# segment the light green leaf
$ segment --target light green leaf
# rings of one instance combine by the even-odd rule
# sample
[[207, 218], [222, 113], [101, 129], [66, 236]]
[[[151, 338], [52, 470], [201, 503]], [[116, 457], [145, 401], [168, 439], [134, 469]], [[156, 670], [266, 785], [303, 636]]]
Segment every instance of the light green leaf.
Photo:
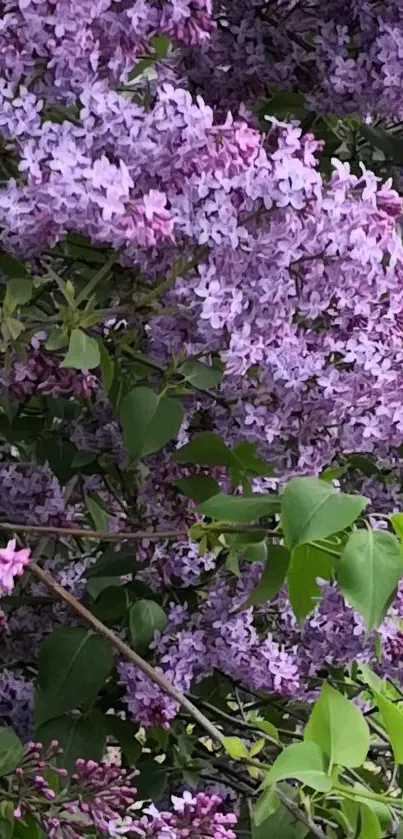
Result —
[[253, 819], [256, 826], [260, 826], [263, 822], [276, 812], [280, 804], [280, 801], [273, 787], [268, 789], [262, 792], [255, 804], [253, 811]]
[[87, 495], [85, 498], [86, 506], [94, 526], [96, 530], [104, 532], [108, 530], [108, 524], [111, 518], [107, 513], [102, 505], [96, 495]]
[[360, 817], [361, 825], [358, 839], [382, 839], [383, 833], [377, 816], [369, 806], [365, 804], [360, 804]]
[[376, 129], [364, 123], [360, 125], [361, 132], [366, 140], [373, 146], [380, 149], [385, 154], [387, 158], [391, 158], [395, 163], [400, 164], [403, 162], [403, 138], [381, 129], [377, 128]]
[[362, 529], [352, 533], [345, 547], [337, 567], [336, 576], [342, 592], [352, 607], [356, 609], [362, 616], [368, 630], [378, 626], [382, 620], [389, 600], [399, 580], [403, 574], [403, 555], [401, 547], [397, 540], [387, 531]]
[[308, 742], [314, 742], [329, 759], [330, 767], [337, 765], [351, 768], [361, 766], [366, 758], [370, 743], [370, 736], [368, 727], [364, 717], [356, 706], [326, 682], [322, 688], [320, 696], [315, 704], [304, 732], [304, 740]]
[[4, 309], [8, 314], [12, 314], [18, 307], [27, 303], [32, 298], [33, 286], [32, 280], [27, 277], [14, 277], [8, 281], [4, 301]]
[[20, 763], [23, 753], [23, 747], [19, 738], [11, 728], [0, 728], [0, 777], [7, 775], [13, 771]]
[[276, 496], [269, 494], [256, 494], [249, 496], [235, 497], [219, 493], [199, 505], [196, 510], [206, 516], [230, 523], [237, 523], [244, 524], [252, 522], [265, 517], [271, 516], [280, 511], [280, 501]]
[[98, 342], [80, 329], [73, 329], [71, 333], [68, 351], [60, 366], [64, 368], [72, 368], [80, 370], [90, 370], [98, 367], [100, 363], [100, 352]]
[[[295, 819], [295, 817], [281, 802], [278, 809], [271, 815], [265, 819], [261, 825], [257, 825], [252, 820], [252, 839], [304, 839], [310, 830], [303, 824]], [[287, 784], [279, 784], [279, 790], [285, 794], [290, 801], [295, 802], [296, 796], [296, 790]]]
[[209, 390], [215, 387], [220, 382], [223, 372], [213, 367], [209, 367], [196, 360], [188, 360], [179, 368], [178, 372], [182, 374], [189, 383], [195, 387], [205, 390]]
[[175, 436], [179, 429], [183, 419], [183, 411], [180, 401], [169, 397], [159, 397], [150, 388], [140, 387], [132, 390], [122, 399], [120, 407], [120, 418], [127, 451], [131, 458], [135, 459], [141, 456], [146, 456], [160, 449]]
[[289, 550], [280, 545], [270, 546], [269, 556], [264, 567], [259, 583], [239, 609], [239, 611], [254, 606], [262, 604], [276, 596], [282, 585], [286, 576], [290, 558]]
[[280, 738], [278, 732], [276, 728], [273, 724], [266, 720], [261, 718], [257, 713], [251, 712], [249, 715], [249, 719], [252, 724], [257, 728], [278, 742]]
[[38, 660], [38, 673], [36, 707], [36, 717], [38, 725], [80, 706], [87, 706], [92, 702], [112, 671], [113, 665], [113, 657], [110, 646], [104, 639], [90, 631], [75, 627], [63, 627], [55, 630], [44, 640], [40, 648]]
[[384, 725], [392, 746], [396, 764], [403, 764], [403, 714], [397, 705], [386, 698], [378, 694], [376, 697], [376, 701], [383, 720]]
[[403, 541], [403, 513], [398, 513], [390, 516], [389, 518], [396, 533], [400, 541]]
[[293, 550], [287, 576], [287, 585], [291, 606], [298, 621], [302, 621], [317, 605], [321, 595], [321, 589], [316, 582], [317, 578], [330, 579], [332, 571], [331, 557], [318, 547], [311, 545], [301, 545]]
[[319, 792], [329, 792], [332, 787], [332, 780], [326, 772], [323, 753], [316, 743], [306, 741], [293, 744], [284, 749], [278, 756], [270, 770], [264, 778], [263, 786], [266, 787], [285, 779], [295, 779]]
[[131, 608], [129, 616], [130, 629], [133, 647], [137, 650], [142, 650], [146, 649], [153, 638], [156, 630], [162, 631], [165, 627], [167, 623], [167, 618], [165, 613], [159, 604], [152, 600], [143, 599], [137, 601]]
[[282, 498], [281, 514], [285, 546], [292, 550], [299, 545], [323, 539], [348, 527], [355, 521], [368, 503], [367, 499], [358, 495], [354, 496], [338, 492], [331, 486], [319, 478], [295, 478], [288, 483], [284, 491]]
[[225, 750], [229, 755], [233, 759], [238, 759], [247, 758], [249, 755], [248, 749], [244, 743], [239, 737], [232, 736], [222, 738], [222, 744]]

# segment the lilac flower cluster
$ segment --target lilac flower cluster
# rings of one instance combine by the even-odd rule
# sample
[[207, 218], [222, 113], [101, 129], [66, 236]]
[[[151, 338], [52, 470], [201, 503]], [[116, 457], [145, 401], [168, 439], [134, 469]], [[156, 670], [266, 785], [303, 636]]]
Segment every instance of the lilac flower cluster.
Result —
[[61, 487], [56, 478], [48, 467], [27, 463], [10, 462], [0, 466], [0, 517], [6, 521], [29, 524], [62, 524], [68, 517]]
[[316, 111], [334, 114], [357, 113], [363, 116], [382, 116], [395, 121], [402, 119], [403, 103], [401, 92], [402, 75], [403, 13], [399, 0], [388, 0], [379, 5], [366, 0], [337, 0], [324, 4], [314, 0], [308, 4], [290, 0], [275, 0], [269, 4], [263, 0], [221, 0], [215, 4], [213, 16], [218, 24], [210, 39], [197, 50], [186, 50], [186, 63], [188, 74], [195, 88], [207, 96], [219, 107], [237, 106], [240, 102], [253, 103], [259, 98], [267, 97], [268, 90], [278, 87], [304, 95], [308, 105]]
[[45, 750], [41, 743], [30, 742], [25, 748], [21, 764], [10, 777], [9, 791], [14, 803], [14, 818], [18, 820], [29, 814], [45, 832], [50, 839], [80, 839], [87, 834], [89, 828], [95, 828], [102, 836], [111, 837], [126, 835], [133, 837], [153, 837], [159, 839], [168, 835], [174, 839], [236, 839], [232, 828], [237, 822], [236, 814], [222, 812], [222, 799], [214, 794], [199, 793], [194, 796], [187, 792], [181, 797], [172, 796], [172, 810], [160, 811], [152, 804], [140, 818], [135, 818], [131, 810], [137, 793], [133, 783], [136, 772], [129, 774], [117, 764], [99, 763], [92, 760], [77, 760], [69, 786], [56, 792], [49, 780], [53, 773], [62, 777], [67, 774], [65, 770], [57, 767], [56, 760], [61, 753], [57, 741], [53, 741]]
[[56, 397], [73, 395], [87, 397], [97, 386], [96, 378], [92, 374], [71, 369], [61, 368], [59, 359], [54, 355], [46, 354], [38, 348], [34, 349], [30, 347], [25, 362], [17, 357], [9, 368], [3, 368], [0, 372], [0, 383], [3, 389], [9, 392], [14, 399], [21, 401], [34, 394], [39, 395]]
[[117, 835], [109, 831], [110, 824], [120, 820], [135, 800], [136, 791], [131, 782], [135, 774], [128, 775], [121, 767], [111, 764], [103, 764], [90, 760], [77, 759], [68, 789], [59, 793], [55, 792], [48, 779], [52, 772], [61, 776], [67, 775], [66, 770], [59, 768], [55, 765], [55, 758], [61, 753], [57, 741], [53, 741], [48, 748], [44, 749], [41, 743], [30, 743], [26, 746], [21, 764], [15, 771], [11, 781], [11, 793], [15, 802], [15, 818], [19, 819], [30, 813], [51, 839], [81, 839], [89, 827], [94, 827], [105, 835]]
[[173, 808], [171, 812], [159, 812], [154, 805], [147, 809], [146, 815], [135, 823], [134, 834], [146, 839], [163, 839], [168, 836], [172, 839], [235, 839], [236, 835], [233, 828], [238, 820], [234, 813], [222, 813], [221, 808], [222, 801], [219, 796], [200, 793], [194, 796], [190, 792], [185, 792], [182, 797], [171, 796]]

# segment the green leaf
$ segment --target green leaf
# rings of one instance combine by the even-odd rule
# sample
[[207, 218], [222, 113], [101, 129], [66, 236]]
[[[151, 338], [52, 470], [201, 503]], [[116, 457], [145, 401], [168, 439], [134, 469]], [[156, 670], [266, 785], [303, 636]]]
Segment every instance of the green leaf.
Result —
[[270, 788], [260, 795], [255, 804], [253, 812], [253, 819], [256, 826], [260, 826], [263, 822], [276, 812], [280, 804], [280, 801], [274, 789]]
[[94, 565], [91, 566], [85, 571], [87, 579], [94, 577], [114, 577], [129, 574], [134, 574], [136, 570], [136, 560], [134, 547], [130, 549], [123, 549], [119, 551], [111, 549], [107, 549], [97, 561]]
[[27, 303], [32, 298], [33, 286], [32, 280], [25, 276], [26, 277], [15, 277], [9, 280], [6, 287], [6, 292], [4, 300], [4, 309], [8, 314], [12, 314], [18, 307]]
[[227, 737], [222, 737], [222, 744], [225, 750], [230, 757], [235, 760], [243, 758], [247, 758], [249, 756], [249, 752], [246, 746], [243, 741], [239, 738], [235, 736], [231, 736]]
[[256, 713], [252, 711], [249, 715], [249, 719], [253, 726], [257, 728], [269, 736], [275, 741], [279, 742], [279, 735], [277, 730], [275, 726], [270, 722], [262, 718]]
[[367, 499], [361, 496], [346, 495], [335, 490], [328, 484], [320, 479], [307, 477], [308, 478], [295, 478], [288, 483], [283, 493], [281, 511], [284, 540], [286, 546], [291, 550], [300, 545], [326, 538], [345, 529], [355, 521], [368, 503]]
[[395, 531], [400, 541], [403, 541], [403, 513], [398, 513], [390, 516], [389, 518]]
[[167, 769], [161, 764], [151, 759], [147, 759], [137, 764], [137, 768], [140, 774], [136, 777], [135, 783], [136, 789], [136, 801], [145, 801], [150, 800], [154, 801], [161, 797], [167, 785]]
[[46, 839], [44, 834], [33, 817], [29, 815], [24, 815], [23, 819], [15, 820], [14, 827], [13, 839]]
[[297, 619], [300, 623], [317, 605], [321, 594], [321, 590], [316, 581], [318, 577], [327, 580], [331, 577], [332, 567], [330, 556], [314, 545], [299, 545], [293, 552], [287, 576], [288, 591], [291, 605]]
[[8, 254], [0, 254], [0, 271], [4, 272], [8, 277], [13, 278], [22, 278], [27, 277], [27, 272], [26, 268], [24, 264]]
[[341, 589], [348, 602], [361, 614], [368, 630], [378, 626], [381, 622], [389, 600], [403, 572], [403, 556], [401, 547], [397, 540], [389, 533], [385, 531], [364, 529], [352, 533], [345, 547], [338, 564], [336, 576]]
[[111, 517], [106, 512], [96, 495], [85, 495], [85, 503], [93, 524], [96, 530], [104, 532], [108, 530], [108, 525]]
[[100, 363], [100, 352], [98, 342], [80, 329], [73, 329], [71, 333], [68, 351], [60, 366], [63, 368], [72, 368], [80, 370], [90, 370], [98, 367]]
[[242, 441], [234, 447], [233, 454], [240, 463], [239, 471], [252, 476], [269, 476], [273, 474], [274, 470], [272, 466], [256, 456], [257, 444], [251, 443], [247, 441]]
[[399, 709], [397, 705], [381, 695], [376, 695], [376, 702], [382, 717], [385, 728], [391, 743], [396, 764], [403, 764], [403, 713]]
[[36, 707], [37, 726], [79, 706], [88, 706], [94, 699], [112, 671], [113, 665], [113, 657], [110, 646], [103, 638], [81, 628], [63, 627], [55, 630], [45, 639], [40, 648], [38, 660], [38, 673]]
[[220, 382], [223, 372], [213, 367], [209, 367], [196, 360], [188, 360], [179, 368], [178, 372], [182, 374], [189, 383], [195, 387], [205, 390], [209, 390], [215, 387]]
[[364, 717], [356, 706], [344, 696], [327, 683], [323, 684], [320, 696], [315, 704], [304, 732], [304, 741], [315, 743], [329, 760], [331, 769], [334, 765], [352, 768], [361, 766], [365, 760], [370, 744], [370, 736], [368, 727]]
[[152, 600], [143, 599], [136, 602], [131, 608], [129, 618], [130, 630], [133, 647], [137, 650], [142, 650], [146, 649], [153, 638], [156, 630], [162, 631], [165, 627], [167, 623], [167, 618], [165, 613], [159, 604]]
[[[129, 605], [129, 600], [127, 590], [120, 585], [115, 585], [107, 588], [102, 591], [99, 596], [96, 603], [92, 608], [93, 612], [98, 619], [105, 623], [113, 622], [117, 622], [126, 616]], [[103, 578], [93, 578], [92, 583], [97, 580]]]
[[114, 587], [120, 587], [121, 585], [120, 577], [112, 576], [102, 577], [98, 576], [88, 579], [86, 587], [88, 593], [93, 600], [97, 601], [103, 592]]
[[181, 493], [195, 501], [196, 503], [200, 503], [219, 493], [220, 489], [218, 483], [214, 479], [207, 475], [196, 475], [187, 477], [186, 477], [175, 482], [175, 485]]
[[239, 466], [239, 462], [231, 451], [219, 437], [213, 433], [206, 431], [195, 435], [189, 443], [177, 450], [173, 456], [173, 461], [184, 463], [192, 463], [200, 465], [213, 466], [225, 466], [223, 467]]
[[11, 728], [0, 728], [0, 777], [7, 775], [13, 771], [20, 763], [23, 753], [23, 747], [19, 738]]
[[319, 792], [329, 792], [332, 787], [332, 780], [326, 772], [323, 753], [316, 743], [306, 741], [292, 744], [286, 748], [279, 754], [270, 770], [264, 778], [263, 784], [264, 788], [285, 779], [295, 779]]
[[382, 151], [387, 157], [392, 159], [395, 163], [400, 164], [403, 162], [403, 138], [394, 135], [379, 128], [375, 129], [363, 123], [362, 123], [360, 127], [362, 135], [369, 143]]
[[126, 760], [130, 767], [136, 766], [138, 760], [143, 751], [140, 742], [135, 738], [139, 727], [129, 720], [124, 720], [112, 714], [106, 714], [104, 717], [105, 725], [109, 734], [110, 734], [118, 741]]
[[103, 389], [106, 395], [108, 394], [113, 382], [115, 369], [115, 364], [108, 352], [102, 340], [98, 342], [100, 354], [100, 363]]
[[151, 41], [155, 53], [155, 57], [159, 59], [163, 59], [167, 56], [170, 44], [170, 40], [168, 36], [164, 34], [152, 36]]
[[254, 606], [262, 604], [275, 597], [280, 589], [286, 576], [290, 558], [289, 550], [280, 545], [274, 545], [270, 547], [270, 552], [257, 587], [253, 590], [246, 601], [239, 609], [239, 611]]
[[120, 407], [120, 417], [126, 448], [130, 457], [136, 459], [141, 456], [146, 456], [160, 449], [175, 436], [183, 420], [183, 411], [181, 403], [176, 399], [168, 397], [158, 397], [150, 388], [140, 387], [132, 390], [122, 399]]
[[57, 740], [63, 752], [58, 758], [58, 764], [71, 773], [74, 768], [75, 761], [80, 758], [88, 759], [99, 761], [104, 757], [107, 730], [103, 717], [99, 712], [94, 711], [82, 716], [75, 716], [63, 715], [47, 721], [37, 729], [36, 736], [44, 745], [48, 745], [53, 740]]
[[276, 496], [269, 494], [256, 494], [249, 496], [235, 497], [219, 493], [201, 504], [195, 510], [206, 516], [230, 523], [237, 523], [244, 524], [252, 522], [258, 519], [274, 515], [280, 510], [280, 501]]
[[[281, 803], [274, 813], [263, 821], [261, 825], [257, 825], [252, 821], [251, 829], [252, 833], [252, 839], [305, 839], [309, 831], [307, 827], [296, 820], [295, 816]], [[288, 799], [295, 802], [296, 794], [296, 790], [286, 784], [280, 784], [279, 789], [286, 794]]]
[[377, 816], [369, 806], [365, 804], [360, 804], [360, 819], [361, 825], [358, 839], [382, 839], [383, 833]]

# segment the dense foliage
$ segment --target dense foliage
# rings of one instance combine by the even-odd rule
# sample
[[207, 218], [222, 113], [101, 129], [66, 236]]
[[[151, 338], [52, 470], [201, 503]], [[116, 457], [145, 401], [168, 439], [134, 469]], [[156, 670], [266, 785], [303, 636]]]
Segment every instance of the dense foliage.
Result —
[[6, 0], [0, 3], [0, 405], [0, 633], [0, 839], [82, 839], [86, 836], [170, 839], [383, 839], [403, 836], [403, 511], [403, 255], [402, 232], [403, 9], [399, 0], [329, 0], [79, 0]]

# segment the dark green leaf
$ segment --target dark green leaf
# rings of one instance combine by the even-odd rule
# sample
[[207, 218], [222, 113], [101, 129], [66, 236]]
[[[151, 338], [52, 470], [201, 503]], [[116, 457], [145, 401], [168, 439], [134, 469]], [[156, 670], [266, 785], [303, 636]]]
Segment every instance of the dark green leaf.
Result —
[[33, 817], [29, 815], [24, 815], [23, 819], [15, 820], [14, 827], [13, 839], [45, 839], [45, 835], [40, 828]]
[[291, 550], [300, 545], [326, 538], [345, 529], [355, 521], [368, 503], [367, 499], [359, 495], [353, 496], [338, 492], [325, 482], [317, 478], [295, 478], [287, 484], [282, 499], [282, 522], [285, 544]]
[[66, 356], [60, 366], [64, 368], [72, 368], [80, 370], [90, 370], [99, 366], [100, 362], [100, 352], [98, 342], [80, 329], [73, 329], [71, 333], [68, 351]]
[[[129, 603], [128, 594], [125, 588], [116, 585], [105, 589], [99, 594], [96, 604], [91, 608], [96, 617], [103, 622], [115, 622], [120, 620], [125, 617], [129, 607]], [[93, 582], [100, 578], [93, 578]]]
[[220, 489], [218, 483], [214, 479], [207, 475], [196, 475], [194, 476], [186, 477], [175, 482], [175, 485], [181, 493], [195, 501], [196, 503], [200, 503], [219, 493]]
[[279, 512], [280, 508], [280, 501], [275, 495], [269, 494], [256, 494], [249, 496], [236, 497], [232, 496], [228, 496], [223, 493], [218, 493], [217, 495], [210, 498], [198, 506], [196, 510], [206, 516], [231, 523], [237, 523], [244, 524], [249, 523], [261, 518], [267, 517]]
[[297, 620], [302, 621], [317, 605], [321, 594], [321, 590], [316, 581], [318, 577], [327, 580], [331, 577], [332, 567], [330, 556], [316, 546], [310, 545], [302, 545], [294, 549], [288, 571], [287, 578], [288, 591], [291, 605]]
[[257, 586], [251, 593], [248, 598], [239, 610], [262, 604], [275, 597], [279, 591], [285, 579], [290, 559], [290, 555], [285, 547], [278, 545], [271, 545], [269, 551], [269, 557], [263, 570], [261, 578]]
[[267, 787], [284, 779], [295, 779], [319, 792], [329, 792], [332, 787], [332, 780], [326, 772], [323, 753], [317, 744], [312, 742], [299, 742], [286, 747], [278, 756], [263, 781], [263, 786]]
[[361, 125], [361, 132], [366, 140], [372, 145], [384, 152], [385, 156], [392, 159], [395, 163], [399, 165], [403, 163], [403, 138], [394, 135], [379, 128], [375, 129], [363, 123]]
[[348, 601], [362, 616], [368, 630], [378, 626], [381, 622], [390, 597], [403, 573], [403, 556], [402, 549], [398, 541], [389, 533], [385, 531], [364, 529], [355, 531], [349, 538], [337, 567], [337, 579], [344, 595]]
[[136, 602], [131, 608], [129, 618], [131, 635], [133, 646], [136, 650], [142, 650], [146, 649], [153, 638], [156, 630], [162, 631], [165, 627], [167, 623], [167, 618], [165, 612], [155, 601], [143, 599]]
[[222, 377], [222, 372], [215, 368], [207, 366], [196, 360], [188, 360], [179, 368], [178, 372], [182, 374], [189, 383], [195, 387], [205, 390], [209, 390], [215, 387], [220, 381]]
[[255, 476], [268, 476], [272, 475], [274, 471], [272, 466], [256, 456], [256, 451], [257, 445], [246, 441], [242, 441], [234, 447], [233, 453], [239, 462], [244, 473]]
[[151, 759], [143, 762], [137, 766], [139, 773], [135, 780], [135, 784], [137, 792], [136, 800], [141, 801], [151, 800], [155, 802], [163, 793], [167, 784], [167, 772], [163, 765], [158, 763]]
[[150, 388], [140, 387], [132, 390], [122, 399], [120, 407], [120, 416], [127, 452], [132, 459], [148, 455], [160, 449], [175, 436], [180, 427], [183, 417], [183, 411], [180, 401], [169, 397], [158, 397]]
[[44, 640], [39, 651], [36, 711], [37, 724], [40, 725], [47, 721], [79, 706], [87, 706], [92, 702], [110, 674], [113, 667], [113, 656], [110, 647], [104, 639], [90, 631], [79, 628], [62, 627], [55, 630]]
[[19, 764], [21, 760], [23, 752], [23, 747], [19, 738], [11, 728], [0, 728], [0, 776], [5, 776], [12, 772]]
[[140, 743], [136, 738], [138, 727], [128, 720], [123, 720], [112, 714], [106, 714], [104, 718], [107, 730], [118, 742], [123, 752], [125, 758], [130, 767], [136, 766], [138, 760], [142, 752], [142, 747]]
[[9, 254], [0, 254], [0, 271], [4, 272], [5, 275], [11, 278], [19, 278], [27, 276], [27, 271], [24, 263], [20, 262]]
[[58, 764], [71, 773], [74, 767], [75, 761], [80, 758], [100, 761], [104, 755], [107, 729], [102, 715], [95, 711], [83, 716], [73, 716], [63, 715], [50, 720], [39, 727], [36, 732], [36, 736], [44, 745], [48, 745], [52, 740], [57, 740], [63, 752], [58, 759]]
[[97, 576], [88, 579], [86, 588], [90, 596], [96, 602], [103, 592], [114, 587], [120, 587], [121, 584], [120, 577], [112, 576], [103, 577]]
[[239, 462], [220, 437], [211, 432], [206, 431], [195, 435], [189, 443], [177, 450], [173, 457], [174, 461], [185, 463], [192, 463], [202, 465], [212, 466], [239, 467]]
[[314, 742], [328, 758], [331, 769], [335, 764], [345, 767], [359, 767], [364, 763], [370, 744], [370, 736], [368, 726], [363, 716], [357, 707], [329, 684], [324, 683], [320, 696], [315, 704], [304, 732], [305, 741]]
[[103, 387], [105, 394], [108, 394], [111, 387], [113, 381], [115, 369], [115, 364], [108, 352], [103, 342], [99, 340], [98, 344], [100, 353], [100, 363]]
[[97, 562], [86, 570], [86, 576], [88, 579], [94, 577], [114, 577], [122, 575], [131, 574], [135, 573], [136, 569], [136, 559], [134, 546], [131, 548], [118, 551], [111, 549], [106, 550]]

